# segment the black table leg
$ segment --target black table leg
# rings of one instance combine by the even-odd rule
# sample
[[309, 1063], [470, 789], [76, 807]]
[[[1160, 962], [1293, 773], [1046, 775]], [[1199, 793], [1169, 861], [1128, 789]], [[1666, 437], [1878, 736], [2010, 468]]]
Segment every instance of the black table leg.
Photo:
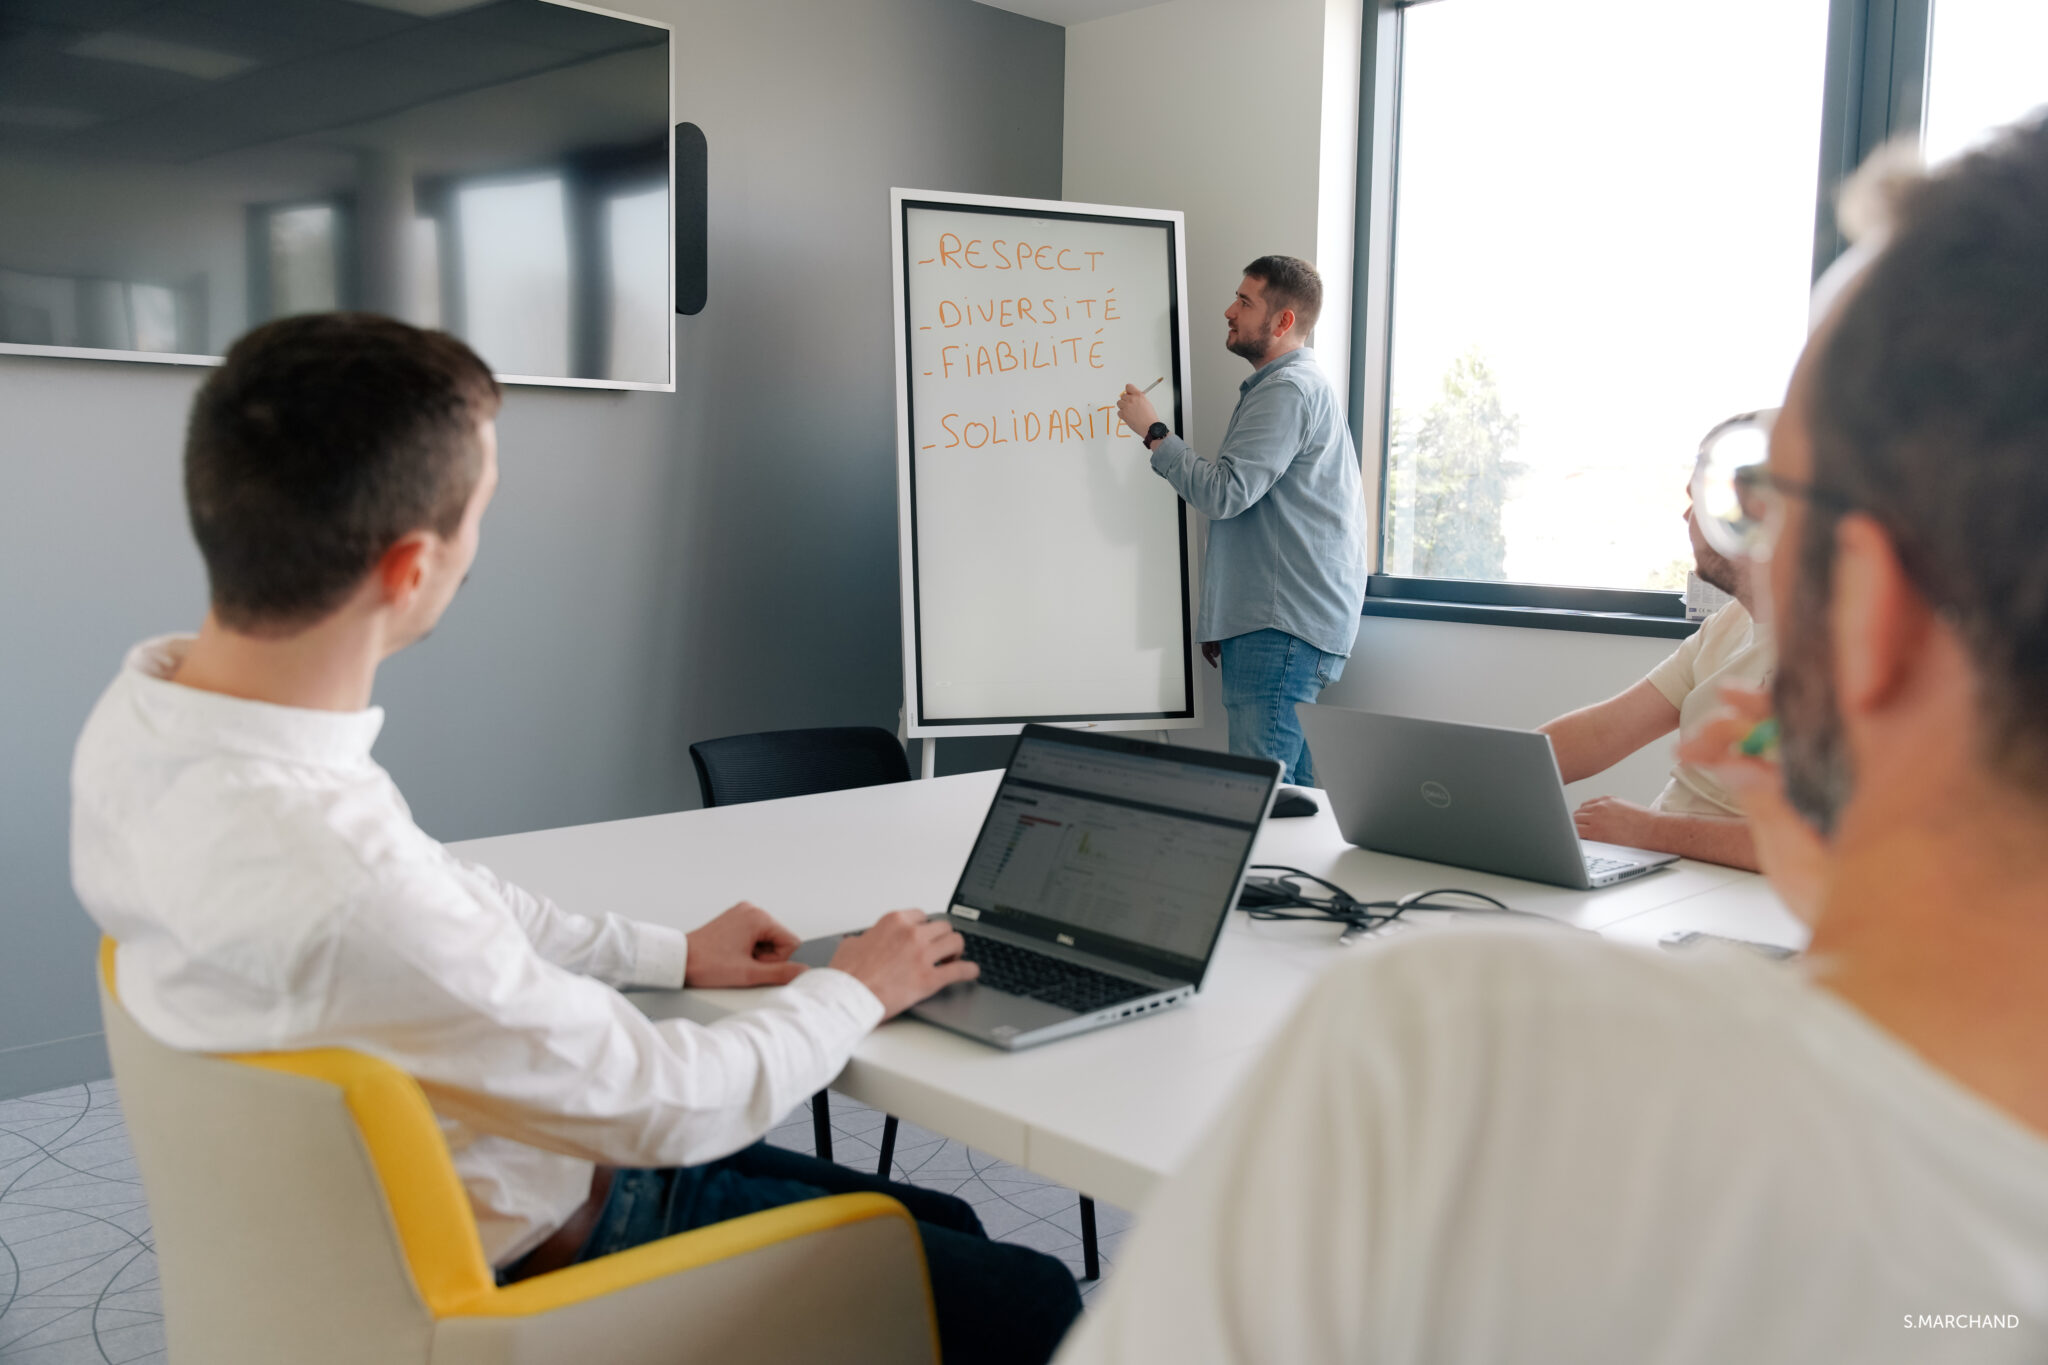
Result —
[[815, 1153], [820, 1160], [833, 1161], [832, 1139], [829, 1115], [828, 1091], [821, 1090], [812, 1097], [812, 1107]]
[[1100, 1270], [1094, 1200], [1084, 1195], [1079, 1197], [1079, 1206], [1082, 1236], [1084, 1267], [1084, 1279], [1095, 1280], [1100, 1277]]
[[886, 1116], [882, 1135], [877, 1175], [889, 1179], [898, 1129], [898, 1120], [894, 1115]]

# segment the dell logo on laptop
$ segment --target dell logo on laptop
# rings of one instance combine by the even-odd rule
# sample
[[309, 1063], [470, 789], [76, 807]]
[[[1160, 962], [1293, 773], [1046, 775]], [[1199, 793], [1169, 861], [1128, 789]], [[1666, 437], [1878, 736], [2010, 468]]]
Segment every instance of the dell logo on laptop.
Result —
[[1423, 783], [1420, 789], [1422, 797], [1426, 803], [1435, 808], [1441, 809], [1448, 808], [1452, 802], [1452, 796], [1448, 788], [1439, 782], [1432, 780]]

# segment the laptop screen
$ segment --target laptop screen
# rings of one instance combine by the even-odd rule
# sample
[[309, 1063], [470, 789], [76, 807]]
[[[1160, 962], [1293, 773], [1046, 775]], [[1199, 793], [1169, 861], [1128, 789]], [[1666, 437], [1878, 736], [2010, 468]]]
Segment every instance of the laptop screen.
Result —
[[1137, 966], [1198, 982], [1243, 872], [1275, 784], [1278, 765], [1132, 740], [1027, 729], [1005, 775], [954, 898], [953, 912], [1085, 949]]

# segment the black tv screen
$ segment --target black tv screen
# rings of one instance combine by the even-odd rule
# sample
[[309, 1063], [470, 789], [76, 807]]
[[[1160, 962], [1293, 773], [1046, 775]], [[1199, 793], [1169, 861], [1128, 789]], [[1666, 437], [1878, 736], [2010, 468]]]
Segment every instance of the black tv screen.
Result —
[[672, 388], [670, 31], [664, 26], [551, 0], [0, 0], [0, 352], [206, 363], [257, 322], [337, 307], [381, 312], [456, 333], [506, 380], [609, 387]]

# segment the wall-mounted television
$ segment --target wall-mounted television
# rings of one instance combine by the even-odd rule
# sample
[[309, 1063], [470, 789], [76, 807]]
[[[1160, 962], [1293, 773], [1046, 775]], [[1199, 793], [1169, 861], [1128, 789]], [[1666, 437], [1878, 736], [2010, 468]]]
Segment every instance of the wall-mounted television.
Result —
[[554, 0], [0, 0], [0, 352], [211, 364], [242, 331], [274, 317], [340, 308], [380, 312], [461, 335], [507, 381], [576, 386], [673, 389], [671, 33], [666, 26]]

